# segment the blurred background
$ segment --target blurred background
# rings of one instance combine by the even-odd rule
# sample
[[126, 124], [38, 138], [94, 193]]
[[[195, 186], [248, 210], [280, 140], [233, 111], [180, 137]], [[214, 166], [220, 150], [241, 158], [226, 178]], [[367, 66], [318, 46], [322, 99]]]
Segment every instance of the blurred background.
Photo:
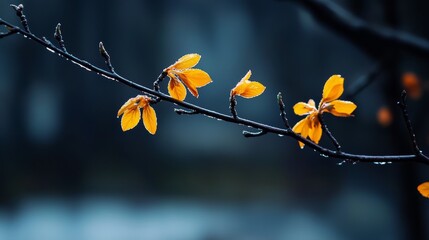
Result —
[[[175, 106], [164, 102], [154, 106], [158, 117], [158, 132], [152, 137], [141, 124], [131, 131], [123, 133], [115, 113], [125, 101], [139, 92], [84, 70], [47, 51], [42, 47], [19, 36], [13, 36], [0, 40], [0, 239], [35, 240], [114, 240], [119, 239], [178, 240], [238, 240], [295, 239], [299, 240], [382, 239], [397, 240], [429, 238], [429, 202], [416, 191], [417, 184], [429, 180], [428, 166], [410, 163], [380, 165], [359, 163], [353, 164], [323, 157], [309, 148], [300, 149], [294, 140], [272, 134], [246, 140], [241, 133], [246, 128], [200, 116], [178, 116], [173, 111]], [[275, 96], [282, 91], [290, 122], [294, 124], [301, 118], [293, 114], [292, 105], [312, 98], [319, 102], [324, 82], [333, 74], [341, 74], [345, 79], [345, 99], [354, 101], [358, 106], [354, 118], [324, 117], [327, 124], [347, 152], [359, 154], [405, 154], [411, 152], [409, 139], [396, 102], [408, 81], [418, 85], [418, 93], [409, 99], [409, 110], [421, 148], [426, 152], [429, 147], [428, 106], [429, 99], [426, 82], [429, 77], [428, 58], [404, 52], [374, 55], [318, 22], [308, 10], [296, 1], [226, 1], [169, 0], [149, 1], [138, 0], [118, 1], [51, 0], [22, 1], [32, 32], [52, 40], [55, 26], [60, 21], [68, 52], [104, 68], [104, 63], [98, 53], [98, 43], [103, 40], [118, 73], [149, 88], [161, 71], [185, 54], [194, 52], [203, 55], [198, 67], [212, 75], [213, 83], [201, 89], [198, 100], [188, 94], [187, 101], [227, 114], [229, 92], [250, 68], [253, 72], [252, 79], [263, 83], [267, 88], [264, 94], [254, 99], [238, 99], [239, 116], [282, 127]], [[429, 40], [427, 1], [330, 0], [370, 24], [400, 29]], [[14, 2], [0, 0], [0, 17], [15, 24], [19, 22], [9, 4]], [[378, 76], [358, 94], [352, 91], [371, 73]], [[320, 144], [331, 148], [331, 142], [324, 135]], [[389, 61], [388, 67], [378, 67], [386, 57]], [[166, 93], [166, 81], [161, 84]]]

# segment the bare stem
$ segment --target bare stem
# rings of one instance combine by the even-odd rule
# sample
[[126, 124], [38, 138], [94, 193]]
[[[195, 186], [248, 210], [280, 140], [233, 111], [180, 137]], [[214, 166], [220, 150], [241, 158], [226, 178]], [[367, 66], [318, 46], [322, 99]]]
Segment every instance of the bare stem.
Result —
[[321, 125], [323, 130], [328, 136], [331, 140], [337, 151], [337, 152], [341, 152], [341, 147], [337, 140], [330, 131], [327, 126], [324, 122], [324, 120], [322, 114], [318, 114], [318, 119]]
[[283, 101], [281, 92], [279, 92], [277, 96], [277, 100], [279, 105], [280, 112], [280, 116], [281, 116], [284, 123], [287, 129], [291, 129], [291, 128], [289, 124], [288, 120], [286, 116], [285, 107], [285, 105]]
[[234, 119], [237, 119], [238, 117], [236, 109], [237, 102], [235, 96], [236, 95], [231, 94], [230, 97], [229, 101], [230, 103], [230, 107], [229, 105], [230, 111]]
[[413, 150], [416, 155], [422, 156], [423, 154], [418, 145], [417, 142], [415, 133], [412, 127], [411, 120], [410, 120], [407, 108], [406, 100], [407, 94], [405, 90], [403, 90], [401, 94], [401, 98], [398, 104], [400, 107], [401, 108], [403, 117], [406, 124], [407, 129], [413, 146]]

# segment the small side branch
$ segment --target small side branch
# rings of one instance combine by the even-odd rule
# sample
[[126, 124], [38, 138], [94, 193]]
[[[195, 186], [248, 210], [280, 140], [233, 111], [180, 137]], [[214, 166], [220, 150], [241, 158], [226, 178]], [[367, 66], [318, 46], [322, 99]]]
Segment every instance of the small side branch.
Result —
[[331, 140], [337, 151], [337, 152], [341, 152], [341, 147], [337, 140], [336, 139], [330, 131], [327, 126], [324, 122], [324, 120], [322, 114], [318, 114], [318, 119], [322, 127], [322, 129], [328, 136]]
[[158, 92], [160, 88], [160, 85], [159, 87], [160, 81], [161, 83], [163, 79], [167, 76], [167, 72], [163, 71], [154, 82], [153, 85], [153, 89]]
[[67, 52], [67, 50], [65, 46], [65, 43], [63, 39], [61, 28], [61, 24], [59, 23], [58, 23], [55, 29], [54, 36], [54, 37], [57, 41], [61, 49], [65, 52]]
[[413, 150], [415, 154], [419, 156], [423, 156], [423, 154], [418, 145], [416, 140], [416, 136], [411, 123], [411, 120], [410, 120], [407, 108], [406, 100], [407, 94], [405, 90], [403, 90], [401, 94], [401, 98], [399, 102], [397, 103], [401, 109], [402, 110], [402, 114], [404, 118], [409, 135], [413, 146]]
[[24, 28], [25, 31], [29, 33], [31, 33], [28, 23], [27, 19], [23, 12], [24, 6], [23, 4], [15, 5], [11, 4], [10, 6], [16, 11], [16, 15], [20, 18], [21, 23]]
[[286, 128], [290, 130], [291, 128], [289, 124], [288, 120], [286, 116], [285, 107], [285, 105], [283, 101], [281, 92], [279, 92], [277, 96], [277, 99], [280, 111], [280, 116], [281, 116], [284, 123], [286, 127]]
[[99, 51], [101, 56], [103, 57], [108, 68], [111, 73], [116, 74], [116, 73], [112, 65], [110, 56], [106, 50], [103, 43], [101, 41], [99, 44]]
[[236, 96], [231, 94], [229, 100], [230, 104], [229, 108], [232, 115], [234, 119], [237, 119], [238, 117], [236, 109], [237, 103], [237, 102], [235, 97]]

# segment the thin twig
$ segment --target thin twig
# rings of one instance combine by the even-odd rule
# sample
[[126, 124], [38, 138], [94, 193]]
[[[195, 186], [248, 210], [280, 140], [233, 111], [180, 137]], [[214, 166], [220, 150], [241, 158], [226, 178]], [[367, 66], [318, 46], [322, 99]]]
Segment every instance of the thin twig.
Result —
[[324, 120], [322, 114], [318, 114], [318, 119], [322, 127], [322, 129], [328, 136], [331, 140], [337, 151], [337, 152], [341, 152], [341, 147], [337, 140], [330, 131], [327, 126], [324, 122]]
[[354, 98], [365, 89], [378, 79], [386, 65], [386, 61], [385, 63], [384, 61], [377, 64], [366, 74], [357, 79], [348, 90], [344, 95], [344, 97], [348, 99], [352, 99]]
[[237, 119], [238, 117], [236, 108], [237, 104], [237, 102], [235, 96], [236, 95], [231, 94], [229, 100], [230, 103], [229, 108], [232, 115], [234, 119]]
[[30, 31], [27, 19], [23, 12], [24, 6], [23, 4], [16, 5], [10, 4], [10, 8], [11, 7], [16, 11], [16, 15], [20, 18], [21, 23], [23, 26], [25, 31], [29, 33], [31, 33], [31, 31]]
[[99, 51], [102, 57], [103, 57], [108, 68], [111, 73], [116, 74], [116, 73], [112, 65], [110, 56], [106, 50], [103, 43], [101, 41], [99, 44]]
[[413, 146], [413, 150], [416, 155], [423, 155], [423, 154], [418, 145], [417, 142], [414, 130], [413, 129], [409, 116], [407, 108], [406, 100], [407, 94], [405, 90], [403, 90], [401, 94], [401, 98], [399, 102], [396, 103], [400, 106], [400, 107], [402, 111], [402, 115], [403, 115], [410, 138]]
[[160, 88], [159, 83], [160, 85], [160, 81], [161, 83], [163, 79], [167, 76], [167, 72], [163, 71], [154, 82], [153, 84], [153, 88], [155, 92], [156, 91], [158, 92]]
[[67, 50], [65, 46], [65, 43], [63, 39], [61, 28], [61, 24], [59, 23], [58, 23], [55, 29], [54, 36], [54, 37], [57, 41], [59, 45], [64, 52], [67, 52]]
[[288, 120], [286, 116], [285, 107], [285, 105], [283, 101], [281, 92], [279, 92], [277, 96], [277, 100], [279, 105], [280, 112], [280, 116], [281, 116], [284, 123], [287, 129], [291, 129], [291, 128], [289, 124]]
[[[406, 162], [413, 161], [429, 165], [429, 158], [423, 154], [385, 155], [366, 155], [354, 154], [336, 151], [325, 148], [295, 133], [289, 129], [280, 128], [250, 120], [227, 115], [199, 106], [183, 101], [175, 99], [168, 95], [163, 93], [156, 89], [152, 89], [138, 84], [117, 74], [102, 69], [63, 50], [27, 31], [0, 19], [0, 25], [4, 25], [11, 29], [15, 29], [17, 33], [33, 41], [46, 48], [50, 51], [89, 71], [93, 72], [109, 80], [114, 80], [134, 89], [157, 98], [153, 101], [164, 101], [172, 103], [195, 112], [212, 118], [239, 125], [246, 126], [273, 134], [287, 136], [302, 142], [308, 147], [313, 149], [323, 155], [333, 158], [342, 159], [346, 159], [358, 162]], [[162, 79], [167, 75], [163, 72], [157, 80]]]

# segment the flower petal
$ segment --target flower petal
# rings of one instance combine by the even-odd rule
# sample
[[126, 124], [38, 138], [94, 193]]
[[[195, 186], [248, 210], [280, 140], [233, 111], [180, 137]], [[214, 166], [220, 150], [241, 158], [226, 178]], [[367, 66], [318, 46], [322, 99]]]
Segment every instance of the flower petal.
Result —
[[297, 102], [293, 107], [295, 114], [301, 116], [310, 114], [312, 111], [316, 111], [316, 108], [313, 106], [304, 102]]
[[322, 102], [329, 102], [338, 99], [342, 94], [344, 90], [343, 86], [344, 80], [340, 75], [332, 75], [326, 82], [324, 86], [322, 97]]
[[292, 131], [298, 134], [300, 134], [302, 131], [303, 127], [305, 124], [307, 120], [307, 118], [305, 118], [301, 120], [297, 123], [296, 123], [292, 129]]
[[336, 116], [341, 117], [347, 117], [352, 116], [352, 113], [357, 107], [354, 103], [350, 101], [336, 100], [334, 101], [332, 101], [327, 108], [327, 111]]
[[135, 106], [137, 99], [138, 95], [137, 97], [131, 98], [126, 102], [122, 105], [117, 114], [117, 118], [118, 117], [123, 114], [126, 110], [134, 106]]
[[194, 54], [187, 54], [178, 59], [170, 68], [181, 69], [185, 69], [195, 67], [193, 66], [197, 65], [201, 58], [202, 57], [198, 54], [192, 53]]
[[144, 125], [148, 132], [152, 134], [153, 136], [156, 132], [157, 128], [157, 118], [155, 110], [148, 104], [143, 109], [143, 121]]
[[423, 196], [427, 198], [429, 198], [429, 182], [425, 182], [421, 184], [417, 187], [417, 189], [420, 193]]
[[311, 140], [317, 144], [318, 144], [321, 138], [322, 134], [322, 127], [319, 121], [317, 120], [315, 120], [311, 129], [310, 132], [309, 136]]
[[182, 82], [180, 81], [175, 77], [171, 78], [170, 76], [170, 80], [168, 86], [168, 91], [171, 97], [176, 99], [182, 101], [186, 98], [186, 89]]
[[238, 95], [245, 98], [251, 98], [256, 97], [260, 95], [265, 91], [266, 87], [260, 83], [258, 82], [252, 81], [248, 81], [243, 84], [244, 89], [243, 90], [240, 94], [236, 94]]
[[[292, 131], [296, 133], [301, 135], [304, 139], [305, 138], [308, 136], [309, 127], [308, 116], [297, 123], [295, 125], [292, 129]], [[299, 145], [301, 149], [303, 148], [305, 144], [299, 141]]]
[[132, 108], [125, 110], [121, 119], [121, 126], [123, 131], [126, 131], [134, 128], [138, 123], [141, 117], [141, 113], [139, 108], [137, 107], [133, 108]]
[[199, 95], [197, 89], [199, 87], [205, 86], [206, 85], [212, 82], [211, 78], [210, 77], [206, 72], [199, 69], [185, 69], [187, 70], [179, 71], [175, 72], [183, 83], [184, 83], [191, 93], [193, 96], [198, 97]]
[[240, 80], [242, 81], [249, 80], [252, 74], [251, 70], [248, 70], [248, 71], [245, 76]]
[[199, 87], [197, 88], [202, 87], [212, 82], [212, 80], [209, 75], [205, 71], [198, 69], [187, 69], [176, 73], [180, 79], [186, 83], [186, 81], [192, 82], [194, 86]]

